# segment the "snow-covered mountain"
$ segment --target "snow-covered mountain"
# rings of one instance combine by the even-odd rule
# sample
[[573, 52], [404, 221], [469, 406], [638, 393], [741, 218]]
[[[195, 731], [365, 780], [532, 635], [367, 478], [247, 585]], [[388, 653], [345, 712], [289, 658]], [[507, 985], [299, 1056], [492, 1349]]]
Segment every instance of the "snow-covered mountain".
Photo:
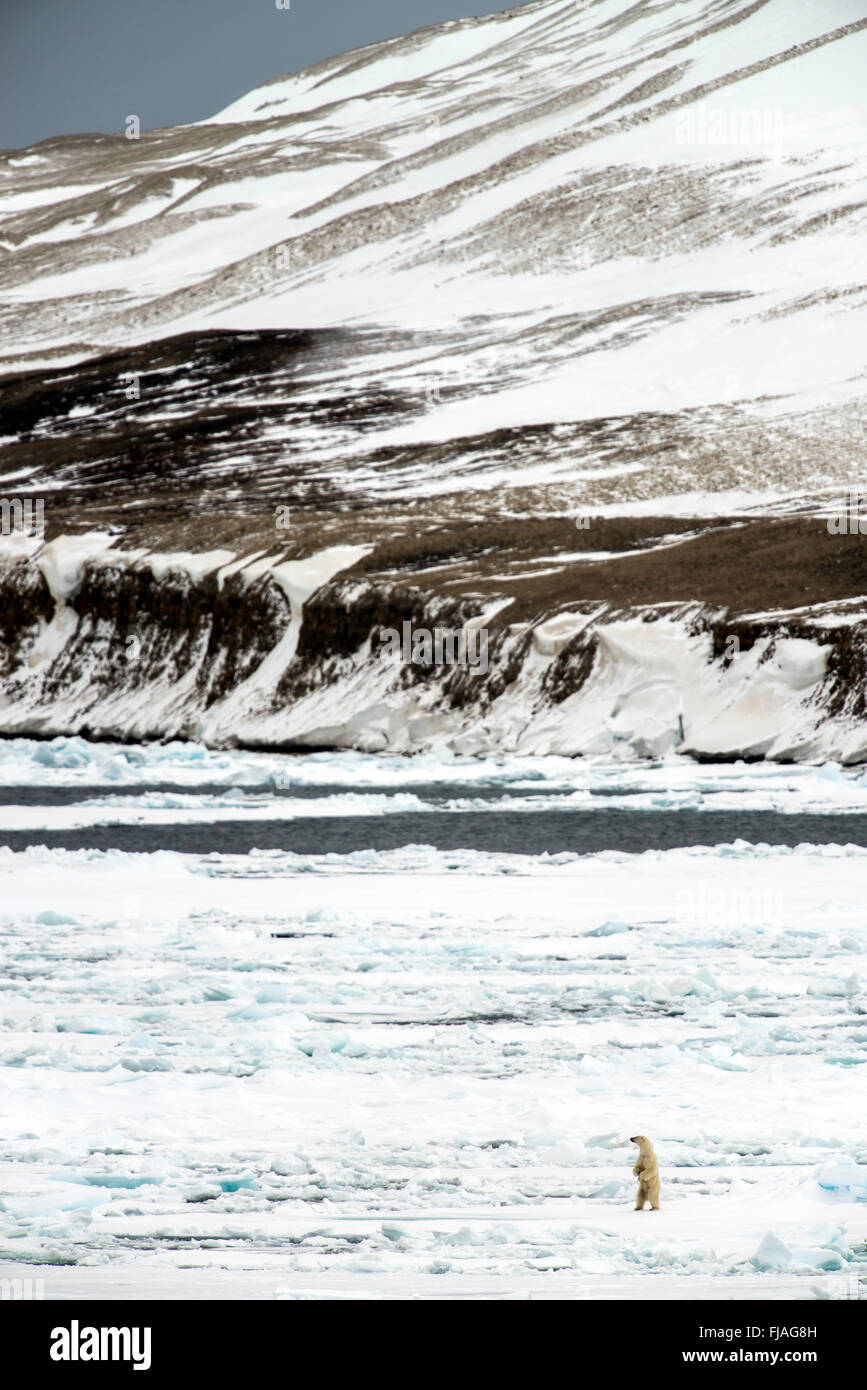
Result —
[[[867, 758], [867, 550], [859, 528], [859, 484], [865, 488], [867, 116], [863, 100], [867, 21], [857, 0], [541, 1], [494, 16], [452, 23], [345, 55], [258, 89], [203, 124], [153, 132], [61, 138], [0, 156], [0, 482], [4, 511], [0, 730], [141, 738], [175, 734], [223, 743], [410, 749], [441, 741], [466, 750], [692, 752], [701, 757]], [[483, 632], [485, 666], [385, 659], [384, 630]], [[46, 536], [22, 514], [15, 500], [42, 502]]]

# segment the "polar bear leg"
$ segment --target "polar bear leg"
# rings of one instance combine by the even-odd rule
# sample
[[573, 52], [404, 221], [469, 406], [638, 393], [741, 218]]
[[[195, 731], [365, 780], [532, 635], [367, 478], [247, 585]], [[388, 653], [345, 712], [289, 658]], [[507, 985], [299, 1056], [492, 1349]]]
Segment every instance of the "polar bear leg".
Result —
[[640, 1181], [638, 1188], [635, 1210], [639, 1211], [643, 1210], [646, 1202], [648, 1198], [648, 1194], [645, 1187], [644, 1183]]

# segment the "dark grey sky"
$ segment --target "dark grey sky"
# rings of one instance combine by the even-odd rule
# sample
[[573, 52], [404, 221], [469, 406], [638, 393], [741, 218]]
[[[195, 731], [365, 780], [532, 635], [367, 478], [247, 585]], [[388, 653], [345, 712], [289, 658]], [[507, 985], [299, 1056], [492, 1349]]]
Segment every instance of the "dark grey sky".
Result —
[[274, 0], [0, 0], [0, 148], [16, 148], [58, 134], [89, 131], [120, 132], [129, 113], [139, 115], [143, 129], [202, 120], [269, 78], [300, 69], [325, 57], [437, 22], [507, 8], [517, 0], [333, 0], [291, 0], [291, 10], [279, 10]]

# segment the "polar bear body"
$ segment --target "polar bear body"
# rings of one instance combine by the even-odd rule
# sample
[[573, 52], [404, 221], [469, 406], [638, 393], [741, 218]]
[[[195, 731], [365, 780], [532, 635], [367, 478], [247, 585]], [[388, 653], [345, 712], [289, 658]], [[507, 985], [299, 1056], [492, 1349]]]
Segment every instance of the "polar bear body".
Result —
[[660, 1183], [657, 1158], [649, 1139], [643, 1135], [635, 1135], [629, 1141], [639, 1146], [639, 1155], [632, 1172], [639, 1180], [635, 1210], [643, 1210], [648, 1199], [652, 1210], [659, 1210]]

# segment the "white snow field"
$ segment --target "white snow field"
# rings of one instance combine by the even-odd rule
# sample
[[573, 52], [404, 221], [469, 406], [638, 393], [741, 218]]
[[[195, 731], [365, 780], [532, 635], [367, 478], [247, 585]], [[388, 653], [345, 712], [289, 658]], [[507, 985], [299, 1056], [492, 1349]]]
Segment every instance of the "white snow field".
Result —
[[[663, 852], [541, 856], [409, 846], [384, 853], [206, 855], [46, 849], [36, 828], [25, 853], [0, 848], [0, 1275], [43, 1279], [46, 1298], [858, 1298], [867, 1286], [867, 1139], [864, 1102], [867, 1055], [867, 953], [863, 906], [867, 849], [847, 844], [786, 849], [743, 843]], [[698, 785], [785, 809], [801, 784], [809, 802], [853, 810], [864, 781], [831, 769], [697, 768], [683, 760], [625, 769], [549, 760], [378, 759], [350, 753], [293, 758], [175, 748], [123, 749], [63, 741], [0, 745], [6, 801], [30, 769], [55, 767], [58, 787], [153, 784], [257, 786], [281, 773], [307, 789], [368, 785], [384, 803], [393, 789], [474, 779], [479, 787], [648, 784], [675, 806], [691, 774]], [[634, 1213], [632, 1133], [652, 1136], [662, 1169], [662, 1210]]]

